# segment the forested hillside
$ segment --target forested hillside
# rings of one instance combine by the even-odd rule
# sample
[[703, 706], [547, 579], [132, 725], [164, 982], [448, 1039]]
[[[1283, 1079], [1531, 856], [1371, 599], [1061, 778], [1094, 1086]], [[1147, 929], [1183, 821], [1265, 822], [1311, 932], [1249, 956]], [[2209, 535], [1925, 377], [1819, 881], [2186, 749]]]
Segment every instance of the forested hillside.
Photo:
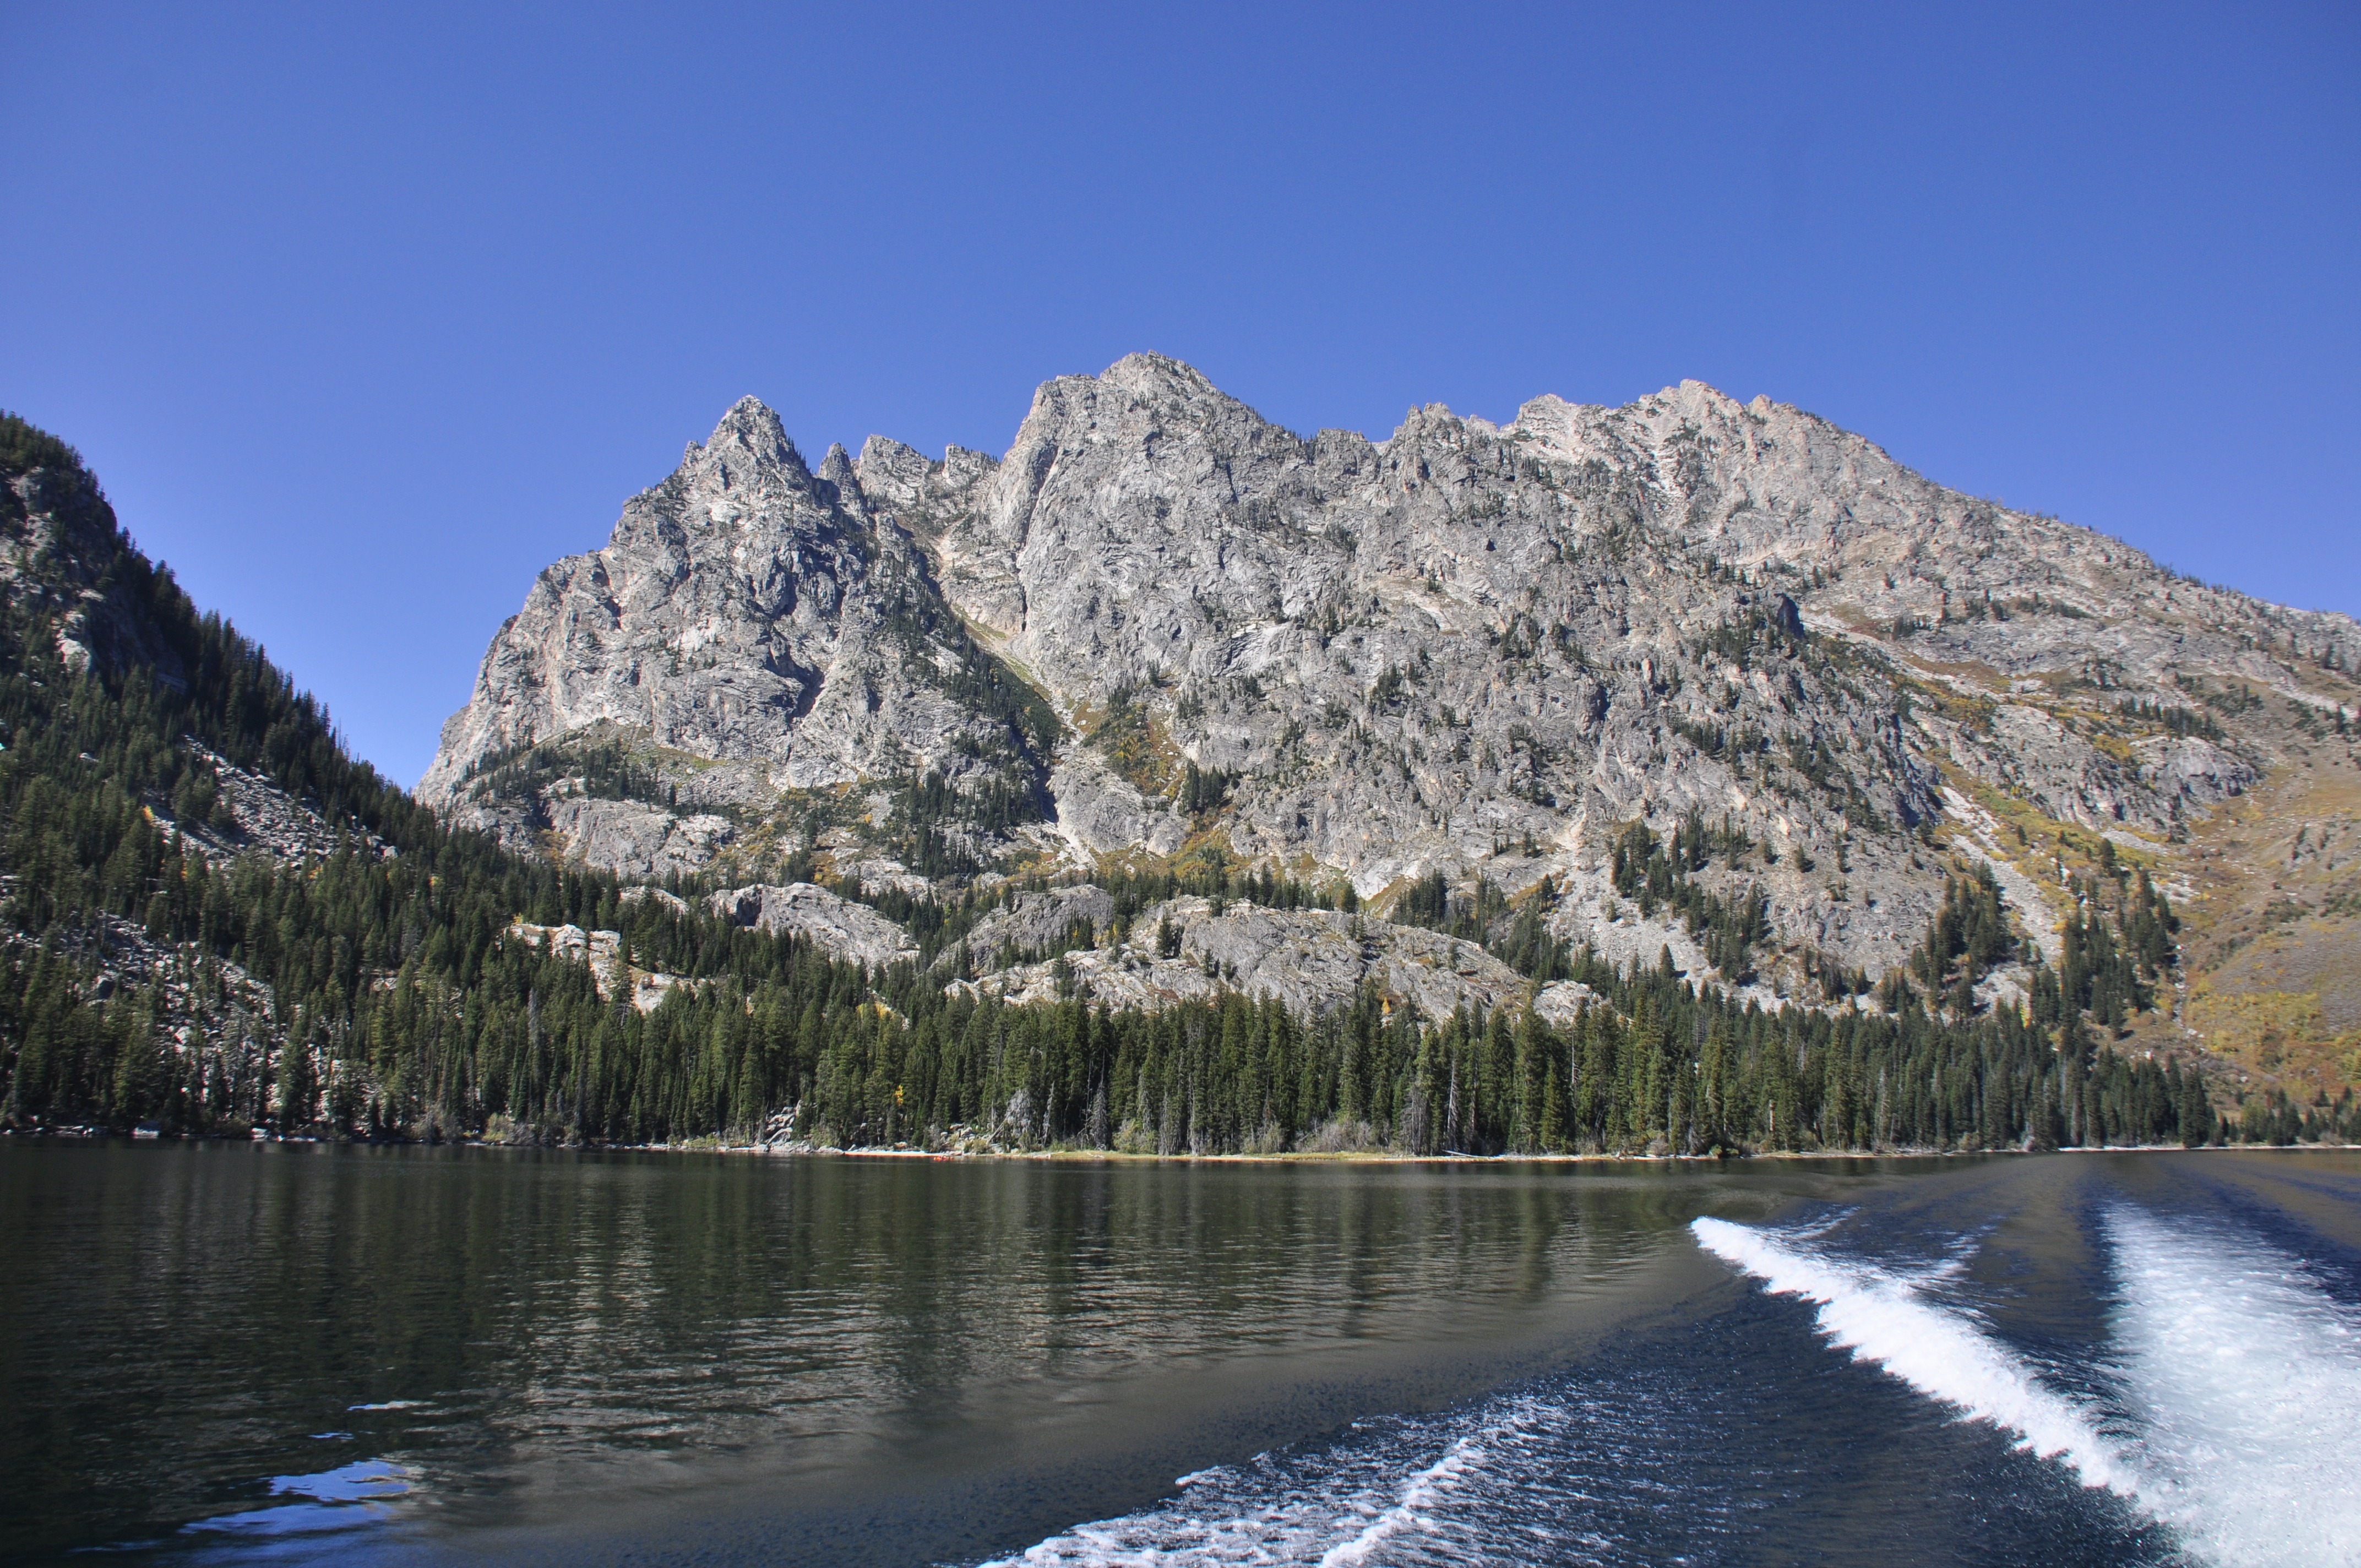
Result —
[[[1525, 1005], [1427, 1017], [1365, 985], [1351, 1004], [1304, 1016], [1234, 990], [1148, 1013], [1097, 1006], [1080, 992], [1023, 1004], [952, 982], [934, 962], [994, 910], [1043, 883], [1022, 879], [872, 895], [918, 941], [917, 958], [870, 968], [718, 914], [693, 876], [656, 892], [454, 830], [342, 750], [322, 708], [137, 550], [73, 451], [10, 415], [0, 421], [0, 835], [5, 948], [0, 969], [1, 1117], [11, 1129], [155, 1126], [167, 1132], [607, 1142], [786, 1139], [829, 1145], [1071, 1146], [1162, 1153], [1387, 1147], [1402, 1153], [2009, 1146], [2352, 1135], [2353, 1098], [2318, 1108], [2258, 1100], [2225, 1126], [2195, 1071], [2112, 1050], [2114, 1029], [2169, 982], [2171, 908], [2142, 874], [2092, 875], [2053, 966], [2011, 932], [1991, 881], [1960, 876], [1910, 962], [1878, 985], [1832, 965], [1830, 1006], [1766, 1011], [1657, 963], [1613, 967], [1525, 922], [1495, 952], [1523, 976], [1587, 988], [1556, 1025]], [[1691, 893], [1683, 844], [1639, 830], [1618, 861], [1618, 883], [1653, 910], [1660, 901], [1741, 961], [1754, 914]], [[1178, 860], [1131, 906], [1183, 892], [1224, 904], [1304, 902], [1308, 891], [1204, 854]], [[604, 971], [514, 923], [620, 935]], [[2018, 996], [1979, 996], [1977, 980], [1998, 960], [2036, 959]], [[1464, 915], [1440, 883], [1402, 915], [1439, 927]], [[634, 976], [668, 977], [660, 1003], [638, 1005]]]

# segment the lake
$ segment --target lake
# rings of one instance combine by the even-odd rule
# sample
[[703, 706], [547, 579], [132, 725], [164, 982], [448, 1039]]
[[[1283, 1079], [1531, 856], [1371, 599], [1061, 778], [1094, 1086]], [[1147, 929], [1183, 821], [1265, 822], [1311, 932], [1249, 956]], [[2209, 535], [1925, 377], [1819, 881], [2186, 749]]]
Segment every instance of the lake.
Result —
[[0, 1158], [0, 1553], [25, 1562], [90, 1550], [195, 1562], [829, 1563], [2310, 1563], [2361, 1560], [2361, 1157], [2347, 1151], [2212, 1151], [1686, 1165], [977, 1161], [4, 1138]]

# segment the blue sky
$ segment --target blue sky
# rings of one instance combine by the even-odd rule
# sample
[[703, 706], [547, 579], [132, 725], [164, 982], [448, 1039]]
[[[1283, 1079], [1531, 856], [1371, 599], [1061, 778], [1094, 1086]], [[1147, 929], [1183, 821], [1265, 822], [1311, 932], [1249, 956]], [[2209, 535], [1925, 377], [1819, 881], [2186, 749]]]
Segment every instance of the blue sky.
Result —
[[2015, 7], [1061, 5], [957, 8], [346, 6], [170, 8], [0, 1], [0, 401], [79, 444], [139, 541], [324, 698], [357, 749], [406, 783], [422, 772], [491, 633], [549, 560], [602, 544], [625, 497], [662, 477], [740, 394], [768, 400], [810, 456], [879, 431], [926, 447], [1005, 448], [1038, 381], [1148, 348], [1184, 358], [1279, 422], [1386, 433], [1416, 402], [1500, 418], [1537, 392], [1618, 403], [1686, 377], [1797, 404], [1862, 432], [1935, 479], [2117, 533], [2182, 569], [2283, 601], [2361, 613], [2361, 527], [2351, 478], [2361, 397], [2361, 8], [2346, 4]]

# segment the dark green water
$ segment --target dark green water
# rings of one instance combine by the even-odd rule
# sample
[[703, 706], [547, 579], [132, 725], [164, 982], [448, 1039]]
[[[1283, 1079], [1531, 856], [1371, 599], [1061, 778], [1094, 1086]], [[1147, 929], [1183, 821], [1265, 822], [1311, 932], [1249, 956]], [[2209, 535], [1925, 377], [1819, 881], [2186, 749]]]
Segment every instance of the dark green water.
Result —
[[[1935, 1381], [1920, 1387], [1829, 1347], [1806, 1299], [1699, 1245], [1698, 1215], [1740, 1222], [1744, 1239], [1805, 1236], [1859, 1277], [1950, 1258], [1927, 1310], [1965, 1314], [2114, 1442], [2147, 1407], [2108, 1380], [2133, 1214], [2279, 1249], [2338, 1318], [2354, 1298], [2357, 1165], [2350, 1156], [2146, 1156], [1709, 1168], [972, 1163], [3, 1139], [0, 1157], [0, 1542], [19, 1560], [104, 1546], [174, 1555], [558, 1561], [934, 1562], [1022, 1552], [1062, 1561], [1225, 1561], [1222, 1520], [1175, 1523], [1176, 1476], [1241, 1519], [1303, 1516], [1261, 1560], [1321, 1559], [1328, 1517], [1422, 1486], [1504, 1503], [1380, 1535], [1358, 1561], [1877, 1561], [1895, 1507], [1966, 1543], [1945, 1560], [2004, 1562], [2037, 1541], [2081, 1562], [2169, 1561], [2193, 1528], [2013, 1446], [2004, 1422], [1958, 1420], [1970, 1399]], [[1125, 1520], [1132, 1545], [1065, 1533], [1100, 1519]]]

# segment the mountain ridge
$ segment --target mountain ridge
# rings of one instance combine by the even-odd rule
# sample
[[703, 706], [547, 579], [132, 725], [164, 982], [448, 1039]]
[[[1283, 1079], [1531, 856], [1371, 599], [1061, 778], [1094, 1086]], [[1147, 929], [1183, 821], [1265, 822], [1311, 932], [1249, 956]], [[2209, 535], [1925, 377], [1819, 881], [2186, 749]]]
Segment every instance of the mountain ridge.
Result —
[[[898, 750], [847, 744], [863, 715], [756, 714], [752, 749], [711, 727], [646, 737], [695, 753], [655, 771], [730, 828], [698, 855], [605, 859], [626, 876], [684, 869], [758, 880], [782, 868], [951, 889], [1011, 874], [1083, 876], [1211, 852], [1392, 905], [1421, 878], [1442, 874], [1455, 897], [1545, 898], [1551, 933], [1620, 963], [1672, 952], [1682, 971], [1741, 981], [1707, 957], [1697, 918], [1657, 918], [1615, 884], [1615, 846], [1636, 821], [1660, 835], [1706, 821], [1725, 844], [1689, 872], [1718, 909], [1763, 899], [1765, 999], [1835, 1000], [1815, 971], [1893, 972], [1916, 946], [1960, 863], [2004, 872], [2021, 927], [2054, 945], [2061, 884], [2101, 839], [2169, 880], [2177, 840], [2265, 776], [2270, 735], [2231, 741], [2213, 713], [2263, 691], [2332, 718], [2347, 711], [2361, 630], [2347, 616], [2280, 609], [2172, 575], [2120, 540], [1940, 487], [1862, 437], [1796, 408], [1686, 381], [1617, 409], [1535, 397], [1506, 425], [1417, 407], [1387, 439], [1278, 427], [1180, 361], [1146, 354], [1041, 384], [1001, 458], [952, 447], [939, 460], [878, 434], [853, 459], [835, 445], [808, 489], [840, 532], [907, 565], [906, 592], [947, 609], [971, 641], [956, 652], [1054, 709], [1060, 732], [983, 759], [928, 705], [924, 661], [851, 666], [867, 713], [903, 715]], [[514, 623], [503, 630], [421, 794], [463, 821], [531, 816], [561, 857], [598, 849], [547, 807], [460, 788], [475, 714], [508, 703]], [[893, 803], [938, 774], [958, 856], [949, 878], [912, 868]], [[1046, 798], [979, 827], [958, 803], [1020, 751]], [[835, 771], [749, 784], [745, 751], [796, 748], [811, 730], [834, 738]], [[666, 485], [692, 487], [757, 402], [743, 399]], [[667, 836], [683, 818], [643, 793], [630, 807]], [[686, 620], [650, 630], [665, 648], [709, 635]], [[1220, 780], [1216, 804], [1184, 803], [1191, 778]], [[2036, 850], [2036, 825], [2082, 848]], [[562, 682], [567, 652], [544, 641], [541, 657]], [[563, 751], [563, 727], [528, 742]]]

